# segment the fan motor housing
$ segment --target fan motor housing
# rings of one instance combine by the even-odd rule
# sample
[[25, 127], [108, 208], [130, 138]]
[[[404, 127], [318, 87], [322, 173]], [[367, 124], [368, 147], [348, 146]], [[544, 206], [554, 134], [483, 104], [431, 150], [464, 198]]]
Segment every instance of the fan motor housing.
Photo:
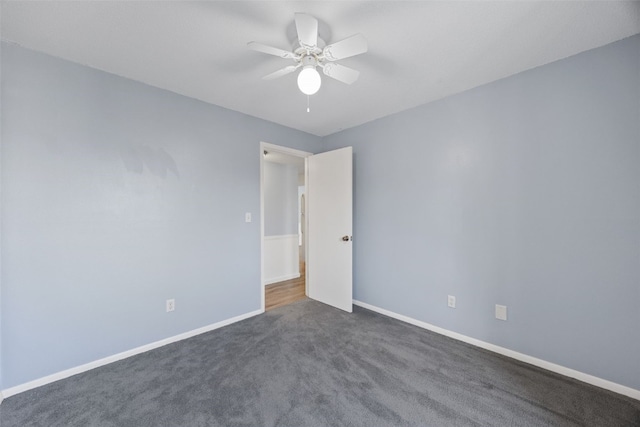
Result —
[[303, 56], [309, 54], [317, 55], [321, 54], [323, 49], [326, 45], [326, 42], [322, 38], [318, 37], [316, 46], [313, 50], [309, 51], [305, 48], [301, 46], [297, 39], [293, 44], [292, 51], [297, 55]]
[[316, 56], [314, 55], [304, 55], [300, 61], [303, 67], [313, 66], [314, 67], [318, 65], [318, 60]]

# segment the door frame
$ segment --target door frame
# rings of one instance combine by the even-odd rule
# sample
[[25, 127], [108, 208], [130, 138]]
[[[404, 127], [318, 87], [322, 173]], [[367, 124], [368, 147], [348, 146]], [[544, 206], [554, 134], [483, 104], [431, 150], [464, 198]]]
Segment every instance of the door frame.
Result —
[[[264, 284], [265, 280], [264, 273], [264, 241], [265, 239], [264, 230], [264, 150], [293, 156], [305, 159], [305, 189], [307, 185], [307, 157], [313, 155], [313, 153], [273, 144], [267, 142], [261, 141], [259, 154], [260, 162], [260, 288], [261, 312], [265, 312], [265, 288]], [[305, 228], [308, 237], [308, 226], [307, 217], [305, 214]], [[305, 238], [305, 252], [307, 254], [308, 238]], [[305, 197], [305, 211], [306, 213], [308, 202], [308, 197]], [[305, 277], [308, 270], [308, 265], [305, 271]], [[307, 294], [307, 290], [305, 286], [305, 294]], [[306, 276], [305, 281], [306, 284]]]

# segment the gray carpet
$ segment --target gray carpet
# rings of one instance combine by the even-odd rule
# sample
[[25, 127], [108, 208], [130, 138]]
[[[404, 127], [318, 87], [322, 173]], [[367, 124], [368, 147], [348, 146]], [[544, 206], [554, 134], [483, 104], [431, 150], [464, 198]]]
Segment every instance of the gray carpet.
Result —
[[640, 426], [640, 402], [539, 369], [356, 307], [351, 315], [309, 300], [305, 300], [232, 325], [8, 398], [0, 406], [1, 427], [33, 426], [406, 426]]

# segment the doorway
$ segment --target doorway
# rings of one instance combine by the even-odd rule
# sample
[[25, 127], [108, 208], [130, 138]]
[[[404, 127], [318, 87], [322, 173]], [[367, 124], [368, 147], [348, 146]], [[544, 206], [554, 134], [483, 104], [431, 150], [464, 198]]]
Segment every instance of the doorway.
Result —
[[261, 279], [262, 309], [267, 310], [275, 308], [306, 298], [307, 293], [306, 268], [306, 231], [307, 227], [305, 214], [306, 206], [305, 198], [306, 179], [305, 160], [311, 153], [262, 142], [260, 146], [261, 212]]

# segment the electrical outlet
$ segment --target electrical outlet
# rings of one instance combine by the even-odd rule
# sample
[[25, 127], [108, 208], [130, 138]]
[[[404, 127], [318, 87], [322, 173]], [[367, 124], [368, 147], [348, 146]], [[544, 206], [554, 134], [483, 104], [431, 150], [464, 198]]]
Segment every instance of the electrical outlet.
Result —
[[166, 300], [166, 312], [171, 312], [175, 310], [175, 299], [170, 299]]
[[507, 319], [507, 306], [495, 304], [495, 318], [501, 320], [506, 321]]
[[456, 308], [456, 297], [451, 295], [448, 295], [448, 307], [452, 308]]
[[245, 222], [247, 223], [251, 223], [252, 221], [252, 216], [250, 212], [246, 212], [248, 213], [245, 213]]

